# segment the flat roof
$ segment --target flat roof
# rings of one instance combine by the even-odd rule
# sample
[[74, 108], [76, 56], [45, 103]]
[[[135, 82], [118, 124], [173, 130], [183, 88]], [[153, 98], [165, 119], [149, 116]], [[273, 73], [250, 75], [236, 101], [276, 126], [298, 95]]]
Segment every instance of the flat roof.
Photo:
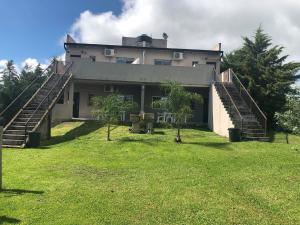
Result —
[[210, 50], [192, 49], [172, 48], [165, 48], [149, 47], [131, 46], [115, 45], [101, 44], [97, 44], [79, 43], [64, 43], [64, 47], [66, 51], [66, 46], [81, 46], [92, 47], [96, 47], [115, 48], [126, 48], [139, 49], [143, 49], [148, 50], [146, 49], [163, 50], [169, 50], [181, 52], [181, 51], [200, 52], [219, 53], [223, 54], [223, 51], [214, 50]]

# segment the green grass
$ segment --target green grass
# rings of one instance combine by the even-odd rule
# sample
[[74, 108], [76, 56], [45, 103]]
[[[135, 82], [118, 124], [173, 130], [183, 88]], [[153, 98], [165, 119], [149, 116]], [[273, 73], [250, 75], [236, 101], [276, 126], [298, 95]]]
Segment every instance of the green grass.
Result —
[[100, 224], [189, 224], [300, 224], [300, 138], [293, 135], [293, 144], [285, 145], [282, 134], [275, 136], [275, 143], [244, 142], [240, 143], [228, 143], [227, 139], [220, 137], [209, 131], [192, 129], [182, 130], [184, 144], [177, 144], [173, 142], [175, 131], [168, 129], [157, 129], [155, 135], [129, 134], [127, 127], [120, 127], [112, 132], [113, 142], [105, 142], [105, 130], [96, 123], [73, 122], [59, 125], [53, 129], [53, 139], [44, 143], [42, 148], [20, 150], [4, 149], [4, 179], [5, 191], [0, 194], [0, 224], [53, 224], [57, 225], [72, 224], [85, 225]]

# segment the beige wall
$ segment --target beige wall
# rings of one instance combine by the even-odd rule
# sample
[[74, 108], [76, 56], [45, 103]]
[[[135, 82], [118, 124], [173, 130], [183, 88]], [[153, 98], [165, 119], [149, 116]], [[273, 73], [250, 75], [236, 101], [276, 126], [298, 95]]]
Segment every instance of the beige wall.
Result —
[[[154, 65], [154, 59], [161, 59], [172, 60], [172, 63], [172, 66], [182, 66], [191, 67], [193, 61], [197, 61], [201, 64], [206, 64], [206, 62], [217, 62], [217, 71], [219, 71], [220, 61], [220, 57], [218, 52], [203, 52], [183, 51], [184, 55], [183, 60], [173, 60], [172, 59], [174, 50], [164, 50], [150, 49], [143, 50], [145, 49], [123, 48], [114, 48], [115, 52], [115, 57], [108, 57], [104, 56], [104, 47], [99, 46], [99, 47], [88, 46], [84, 47], [79, 46], [75, 47], [69, 47], [68, 51], [66, 54], [66, 61], [70, 61], [70, 55], [81, 55], [81, 59], [86, 59], [88, 60], [90, 56], [96, 56], [96, 61], [101, 62], [111, 62], [115, 63], [117, 57], [139, 58], [142, 65], [143, 51], [145, 51], [145, 64]], [[80, 58], [72, 58], [72, 60], [80, 60]]]
[[57, 104], [53, 107], [52, 112], [52, 122], [66, 121], [72, 119], [73, 107], [73, 93], [74, 87], [73, 82], [70, 82], [67, 86], [64, 91], [64, 104]]
[[211, 86], [209, 96], [210, 94], [209, 101], [209, 110], [208, 117], [209, 115], [208, 122], [209, 128], [219, 135], [227, 137], [229, 136], [228, 129], [228, 128], [232, 128], [234, 127], [233, 123], [228, 114], [220, 98], [214, 85], [212, 84]]

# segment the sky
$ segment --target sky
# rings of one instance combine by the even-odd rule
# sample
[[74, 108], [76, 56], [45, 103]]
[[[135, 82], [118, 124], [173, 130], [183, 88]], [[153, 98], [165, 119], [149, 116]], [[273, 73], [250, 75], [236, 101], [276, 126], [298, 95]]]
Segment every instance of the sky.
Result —
[[289, 61], [300, 61], [300, 0], [294, 0], [196, 0], [72, 0], [0, 0], [0, 68], [9, 59], [13, 59], [20, 69], [25, 63], [35, 66], [38, 62], [45, 65], [52, 56], [61, 56], [64, 52], [63, 41], [67, 33], [71, 34], [78, 42], [109, 44], [121, 44], [121, 36], [136, 36], [145, 33], [159, 39], [165, 31], [169, 35], [168, 47], [210, 49], [221, 41], [225, 53], [231, 51], [241, 46], [243, 36], [251, 37], [260, 24], [273, 39], [274, 44], [284, 45], [286, 54], [290, 54]]

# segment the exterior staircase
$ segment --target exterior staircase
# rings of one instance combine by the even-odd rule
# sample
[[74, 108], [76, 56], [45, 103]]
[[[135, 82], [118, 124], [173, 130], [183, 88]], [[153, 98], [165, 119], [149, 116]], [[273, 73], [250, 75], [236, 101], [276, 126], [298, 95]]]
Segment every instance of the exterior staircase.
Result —
[[262, 111], [258, 107], [248, 92], [240, 82], [235, 74], [232, 72], [231, 82], [215, 82], [214, 84], [216, 88], [218, 94], [235, 127], [241, 129], [242, 139], [246, 140], [269, 141], [269, 139], [266, 135], [266, 131], [267, 127], [266, 118]]
[[[9, 147], [20, 148], [25, 147], [28, 140], [28, 133], [32, 132], [37, 130], [48, 115], [63, 92], [66, 86], [70, 80], [72, 76], [71, 69], [72, 64], [66, 66], [63, 74], [59, 74], [53, 68], [46, 80], [38, 89], [33, 96], [29, 99], [25, 105], [20, 108], [20, 109], [6, 125], [3, 132], [3, 147]], [[15, 104], [10, 104], [8, 108], [4, 110], [5, 112], [0, 114], [9, 113], [9, 108], [13, 108]], [[17, 98], [22, 98], [22, 93], [24, 94], [27, 90], [24, 90]], [[13, 103], [17, 101], [16, 99]]]

